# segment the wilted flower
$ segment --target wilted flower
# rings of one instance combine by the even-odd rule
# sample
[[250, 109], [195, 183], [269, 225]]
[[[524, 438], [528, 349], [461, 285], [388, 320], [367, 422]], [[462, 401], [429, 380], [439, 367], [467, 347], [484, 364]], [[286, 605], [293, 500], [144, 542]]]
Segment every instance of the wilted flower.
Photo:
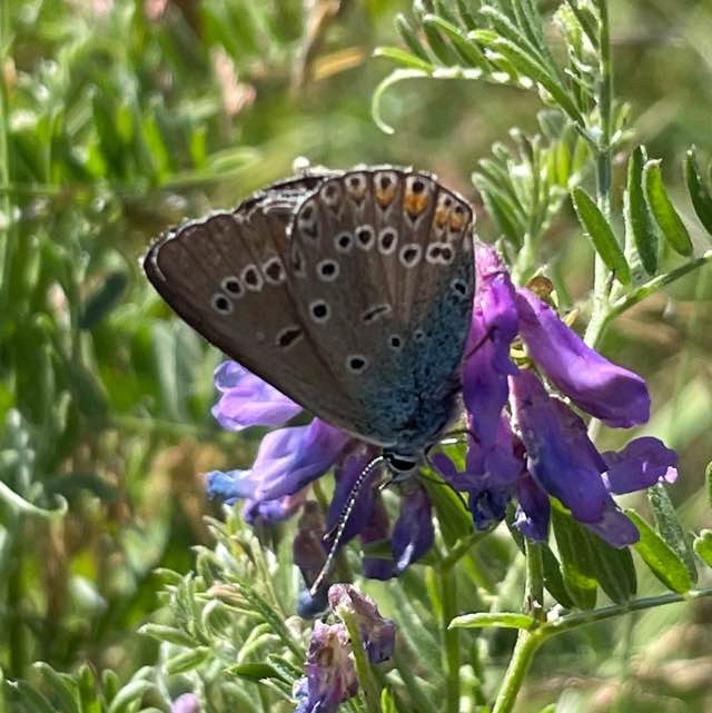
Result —
[[653, 437], [633, 439], [621, 452], [600, 454], [588, 436], [585, 423], [563, 400], [549, 394], [532, 368], [518, 369], [509, 356], [511, 344], [519, 335], [536, 367], [576, 406], [613, 427], [627, 427], [647, 421], [651, 404], [645, 383], [638, 375], [605, 359], [590, 347], [558, 317], [554, 310], [526, 288], [516, 289], [495, 249], [480, 245], [477, 250], [478, 281], [468, 353], [463, 371], [463, 395], [468, 413], [469, 447], [465, 471], [461, 474], [444, 454], [434, 458], [447, 480], [457, 489], [468, 492], [476, 527], [486, 529], [502, 520], [508, 502], [516, 495], [520, 502], [515, 524], [530, 538], [541, 541], [547, 537], [550, 494], [566, 506], [575, 518], [615, 546], [625, 546], [639, 539], [636, 528], [614, 503], [610, 493], [625, 493], [648, 487], [662, 478], [672, 482], [676, 476], [676, 454]]
[[[356, 695], [358, 688], [352, 645], [347, 628], [343, 621], [333, 624], [315, 621], [307, 655], [305, 676], [296, 682], [293, 694], [298, 703], [295, 713], [333, 713], [343, 701]], [[380, 663], [391, 657], [395, 644], [395, 626], [393, 622], [380, 616], [375, 603], [352, 586], [339, 584], [331, 587], [328, 593], [328, 600], [332, 613], [342, 619], [347, 616], [352, 617], [357, 624], [364, 649], [371, 663]]]

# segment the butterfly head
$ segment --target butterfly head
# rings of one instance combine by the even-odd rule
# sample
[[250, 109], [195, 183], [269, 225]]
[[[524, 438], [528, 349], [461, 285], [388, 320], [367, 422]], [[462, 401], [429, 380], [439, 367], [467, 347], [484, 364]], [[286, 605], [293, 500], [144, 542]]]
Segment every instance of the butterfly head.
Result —
[[416, 470], [423, 460], [425, 454], [413, 452], [402, 452], [385, 449], [382, 454], [388, 469], [393, 476], [390, 482], [403, 480], [414, 474]]

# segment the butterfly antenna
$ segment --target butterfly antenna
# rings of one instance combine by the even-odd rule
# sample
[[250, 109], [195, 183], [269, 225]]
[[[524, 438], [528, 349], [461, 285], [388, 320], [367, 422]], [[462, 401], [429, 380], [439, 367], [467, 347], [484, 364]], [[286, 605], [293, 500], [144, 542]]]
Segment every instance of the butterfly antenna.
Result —
[[[421, 477], [436, 485], [444, 486], [452, 491], [460, 501], [465, 509], [467, 511], [468, 506], [461, 492], [456, 489], [452, 484], [443, 478], [439, 480], [426, 476], [421, 473], [420, 476]], [[436, 472], [438, 471], [434, 463], [428, 455], [425, 456], [426, 462], [430, 469]]]
[[329, 573], [347, 525], [358, 498], [371, 473], [386, 460], [383, 456], [378, 456], [369, 462], [359, 474], [351, 488], [347, 501], [340, 514], [337, 525], [333, 530], [333, 539], [325, 561], [320, 571], [309, 590], [311, 596], [315, 597]]

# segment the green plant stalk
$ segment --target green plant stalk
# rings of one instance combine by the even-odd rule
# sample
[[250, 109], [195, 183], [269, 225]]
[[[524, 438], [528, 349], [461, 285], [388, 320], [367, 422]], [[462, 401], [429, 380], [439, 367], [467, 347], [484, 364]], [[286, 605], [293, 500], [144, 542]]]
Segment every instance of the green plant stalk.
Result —
[[343, 621], [347, 628], [352, 645], [358, 678], [365, 695], [367, 713], [381, 713], [379, 687], [366, 656], [363, 642], [361, 638], [358, 624], [353, 614], [343, 608], [339, 608], [337, 614]]
[[[599, 52], [597, 104], [599, 113], [600, 135], [593, 147], [596, 153], [596, 194], [598, 207], [609, 222], [611, 214], [611, 197], [612, 171], [611, 153], [613, 80], [610, 47], [610, 32], [607, 0], [596, 0], [599, 13]], [[586, 331], [585, 340], [587, 344], [594, 345], [602, 335], [605, 327], [611, 283], [610, 272], [600, 257], [596, 254], [594, 272], [593, 308], [592, 316]]]
[[525, 596], [525, 610], [538, 606], [542, 606], [544, 599], [543, 568], [543, 563], [542, 550], [540, 545], [525, 538], [526, 575]]
[[545, 623], [531, 630], [521, 630], [491, 713], [512, 713], [515, 702], [537, 649], [550, 638], [583, 626], [614, 618], [634, 612], [671, 604], [712, 597], [712, 588], [697, 590], [692, 590], [683, 595], [675, 593], [670, 593], [641, 599], [588, 611], [575, 612]]
[[[9, 105], [7, 89], [5, 78], [5, 67], [9, 56], [11, 43], [10, 34], [9, 4], [7, 0], [0, 0], [0, 185], [9, 185], [12, 181], [11, 159], [9, 152]], [[6, 223], [5, 229], [0, 231], [0, 314], [4, 314], [7, 297], [8, 282], [14, 238], [13, 217], [13, 206], [9, 192], [1, 192], [0, 197], [0, 211], [4, 216]]]
[[456, 577], [453, 570], [440, 568], [440, 580], [442, 591], [442, 620], [441, 624], [442, 630], [444, 667], [446, 672], [447, 690], [447, 699], [445, 711], [449, 713], [458, 713], [460, 697], [460, 657], [459, 632], [455, 629], [449, 629], [449, 623], [458, 613], [456, 595]]

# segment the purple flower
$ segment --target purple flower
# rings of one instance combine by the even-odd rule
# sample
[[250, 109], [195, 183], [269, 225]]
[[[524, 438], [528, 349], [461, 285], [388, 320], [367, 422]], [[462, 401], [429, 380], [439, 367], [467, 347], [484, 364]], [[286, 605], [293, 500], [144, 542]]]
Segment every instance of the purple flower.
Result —
[[554, 385], [578, 407], [614, 427], [626, 427], [647, 421], [651, 404], [645, 383], [638, 375], [612, 363], [586, 345], [581, 338], [560, 319], [553, 309], [526, 288], [515, 289], [500, 257], [492, 247], [478, 246], [476, 254], [478, 282], [474, 303], [472, 328], [463, 368], [463, 395], [468, 415], [468, 455], [463, 473], [441, 454], [433, 459], [451, 485], [467, 493], [476, 528], [487, 529], [502, 519], [508, 501], [515, 496], [519, 502], [515, 523], [525, 535], [536, 540], [546, 540], [550, 511], [549, 496], [553, 496], [570, 509], [573, 516], [616, 547], [637, 541], [638, 531], [612, 500], [611, 493], [624, 493], [646, 488], [661, 479], [675, 479], [676, 454], [654, 438], [633, 439], [621, 452], [600, 454], [588, 437], [584, 421], [564, 402], [548, 393], [532, 369], [519, 370], [510, 359], [510, 346], [518, 335], [527, 347], [529, 356]]
[[198, 699], [193, 693], [184, 693], [177, 698], [171, 705], [171, 713], [200, 713], [201, 709]]
[[330, 587], [328, 594], [330, 608], [335, 614], [343, 619], [345, 614], [353, 616], [359, 628], [360, 635], [370, 662], [379, 664], [392, 656], [395, 645], [395, 624], [392, 620], [383, 618], [380, 614], [374, 601], [369, 597], [359, 592], [354, 586], [346, 584], [335, 584]]
[[305, 677], [295, 683], [293, 695], [298, 704], [294, 713], [334, 713], [342, 702], [356, 695], [358, 686], [351, 645], [346, 628], [340, 623], [329, 625], [319, 621], [315, 621], [307, 655]]
[[221, 395], [219, 401], [212, 409], [212, 413], [220, 425], [227, 430], [238, 431], [251, 426], [280, 426], [302, 411], [301, 407], [276, 389], [234, 361], [226, 361], [218, 366], [214, 375], [214, 382]]
[[609, 361], [585, 344], [582, 339], [561, 320], [552, 309], [526, 288], [517, 291], [517, 303], [520, 333], [532, 357], [550, 380], [580, 408], [595, 417], [614, 427], [628, 427], [647, 422], [650, 414], [650, 399], [645, 382], [640, 376]]

